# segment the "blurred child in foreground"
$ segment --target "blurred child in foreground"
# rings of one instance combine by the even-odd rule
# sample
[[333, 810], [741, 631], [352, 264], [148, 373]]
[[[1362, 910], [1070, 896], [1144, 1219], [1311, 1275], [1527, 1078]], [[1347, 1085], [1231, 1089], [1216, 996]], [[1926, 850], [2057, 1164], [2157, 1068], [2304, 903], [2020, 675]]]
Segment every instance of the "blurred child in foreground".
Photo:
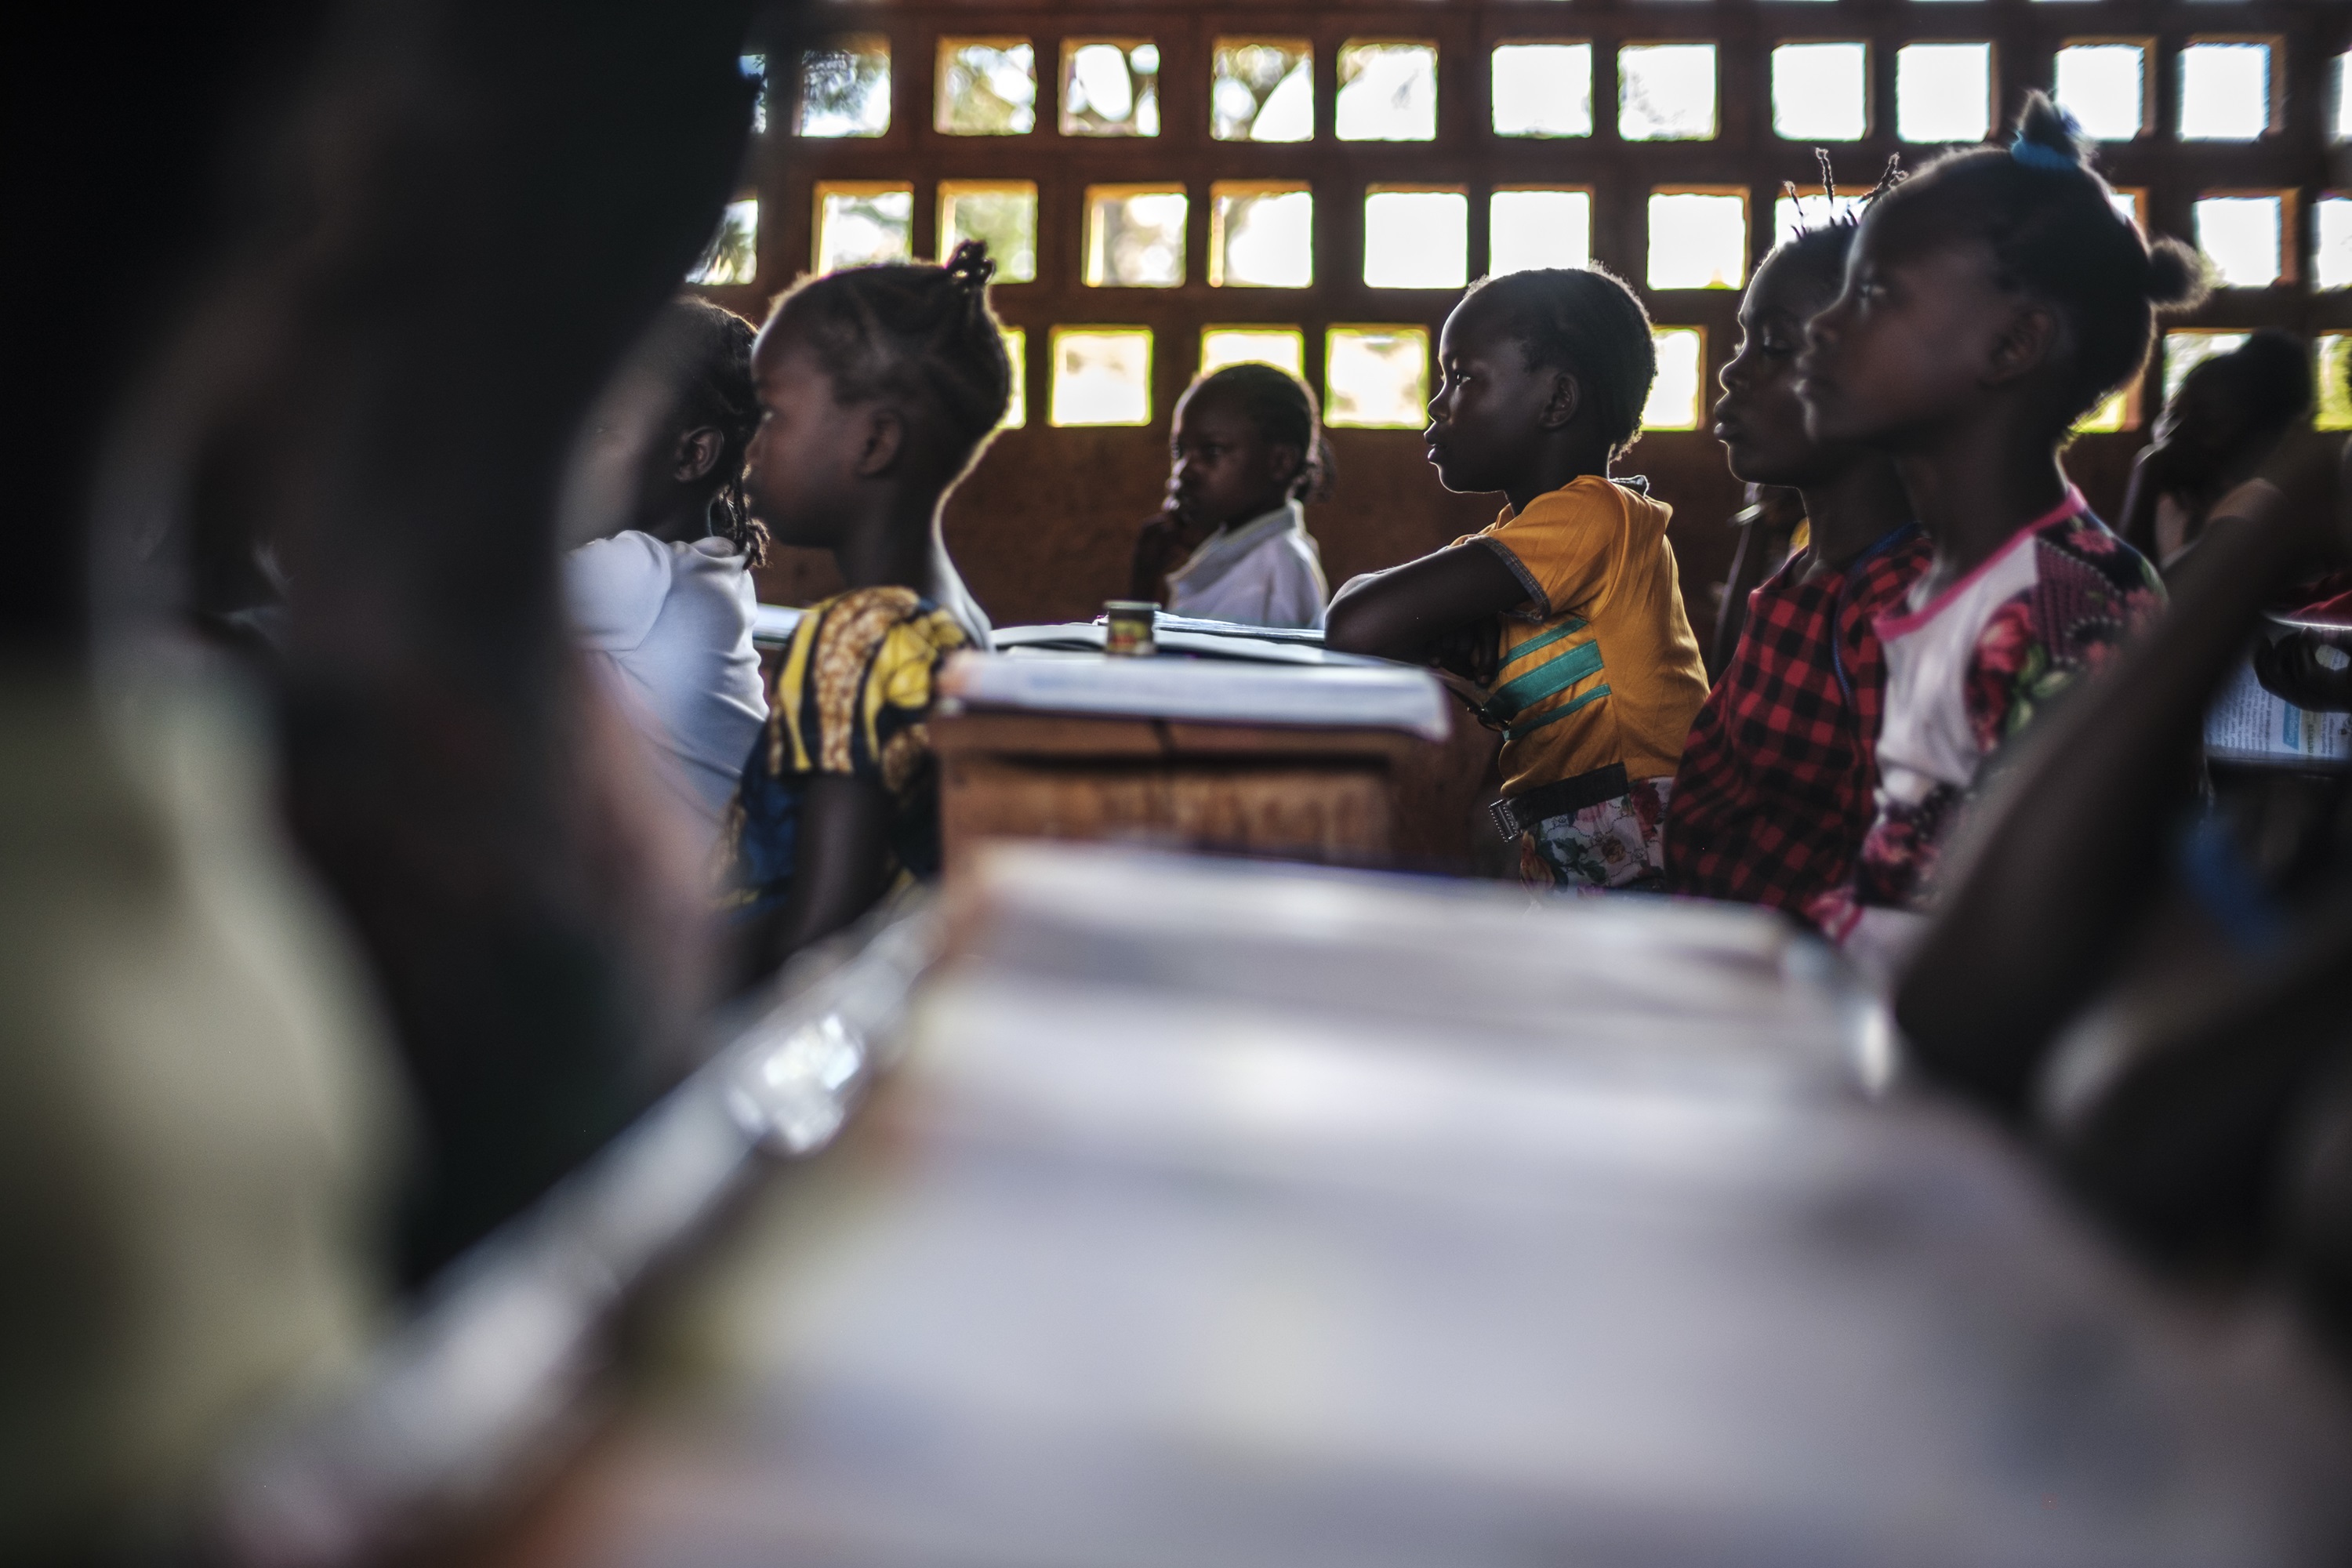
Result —
[[1138, 600], [1162, 599], [1176, 615], [1276, 627], [1321, 628], [1328, 592], [1316, 542], [1306, 531], [1302, 503], [1328, 489], [1329, 459], [1312, 392], [1296, 378], [1271, 365], [1246, 363], [1227, 366], [1196, 381], [1178, 405], [1174, 421], [1168, 506], [1144, 527], [1135, 553], [1129, 595]]
[[1610, 467], [1633, 440], [1656, 366], [1647, 315], [1626, 286], [1601, 269], [1542, 269], [1482, 281], [1456, 306], [1440, 334], [1440, 384], [1424, 438], [1443, 484], [1454, 492], [1502, 491], [1507, 502], [1494, 525], [1420, 560], [1351, 581], [1332, 603], [1327, 637], [1337, 649], [1446, 665], [1490, 690], [1483, 715], [1504, 731], [1497, 824], [1519, 844], [1521, 878], [1539, 888], [1655, 889], [1664, 884], [1663, 819], [1682, 743], [1707, 689], [1701, 656], [1685, 615], [1666, 528], [1671, 510], [1648, 497], [1643, 480], [1612, 481]]
[[939, 668], [956, 649], [988, 647], [991, 628], [950, 560], [940, 533], [940, 509], [1005, 415], [1012, 372], [986, 292], [993, 268], [982, 244], [965, 242], [944, 266], [898, 264], [842, 270], [805, 283], [785, 297], [760, 335], [753, 361], [761, 419], [749, 455], [751, 510], [779, 542], [831, 550], [848, 589], [811, 607], [798, 625], [770, 689], [770, 718], [750, 752], [730, 822], [735, 895], [755, 974], [857, 919], [897, 886], [936, 874], [940, 860], [937, 777], [927, 729]]

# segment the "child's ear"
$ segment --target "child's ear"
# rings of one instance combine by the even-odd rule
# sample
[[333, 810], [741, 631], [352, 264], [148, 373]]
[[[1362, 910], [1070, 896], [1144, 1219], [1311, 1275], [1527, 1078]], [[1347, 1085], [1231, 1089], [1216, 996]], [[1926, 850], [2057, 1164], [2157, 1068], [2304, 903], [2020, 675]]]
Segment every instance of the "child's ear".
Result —
[[2000, 385], [2013, 382], [2048, 364], [2059, 352], [2064, 333], [2064, 324], [2056, 310], [2040, 301], [2027, 300], [2018, 305], [1993, 342], [1988, 379], [1991, 384]]
[[906, 447], [908, 430], [901, 411], [887, 403], [877, 402], [866, 405], [858, 426], [858, 449], [855, 472], [860, 479], [885, 477], [895, 468]]
[[1269, 477], [1275, 483], [1287, 489], [1298, 477], [1305, 464], [1304, 453], [1297, 447], [1286, 443], [1272, 446], [1269, 449]]
[[1562, 370], [1554, 373], [1549, 395], [1539, 417], [1539, 425], [1546, 429], [1562, 428], [1573, 422], [1581, 405], [1581, 384], [1573, 373]]
[[673, 454], [673, 479], [680, 483], [693, 483], [709, 475], [715, 468], [724, 448], [724, 437], [716, 427], [704, 426], [686, 432], [678, 439]]

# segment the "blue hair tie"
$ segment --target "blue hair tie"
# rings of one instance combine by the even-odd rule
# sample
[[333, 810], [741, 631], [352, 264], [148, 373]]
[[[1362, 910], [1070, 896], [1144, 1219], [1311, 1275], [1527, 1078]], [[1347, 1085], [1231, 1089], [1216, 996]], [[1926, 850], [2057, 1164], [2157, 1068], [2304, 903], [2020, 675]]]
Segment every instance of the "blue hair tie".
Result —
[[[2077, 155], [2029, 140], [2021, 128], [2013, 133], [2010, 147], [2011, 155], [2019, 163], [2036, 169], [2061, 173], [2080, 171], [2084, 166]], [[2069, 112], [2060, 109], [2058, 115], [2070, 140], [2079, 139], [2081, 123]]]

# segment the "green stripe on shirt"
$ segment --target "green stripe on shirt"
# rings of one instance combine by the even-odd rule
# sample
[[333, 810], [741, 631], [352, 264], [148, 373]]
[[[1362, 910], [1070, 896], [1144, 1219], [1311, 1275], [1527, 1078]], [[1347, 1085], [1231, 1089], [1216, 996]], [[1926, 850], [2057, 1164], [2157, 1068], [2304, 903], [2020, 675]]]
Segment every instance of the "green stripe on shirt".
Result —
[[1507, 721], [1602, 669], [1603, 660], [1597, 640], [1566, 651], [1532, 670], [1495, 689], [1488, 708], [1490, 714]]

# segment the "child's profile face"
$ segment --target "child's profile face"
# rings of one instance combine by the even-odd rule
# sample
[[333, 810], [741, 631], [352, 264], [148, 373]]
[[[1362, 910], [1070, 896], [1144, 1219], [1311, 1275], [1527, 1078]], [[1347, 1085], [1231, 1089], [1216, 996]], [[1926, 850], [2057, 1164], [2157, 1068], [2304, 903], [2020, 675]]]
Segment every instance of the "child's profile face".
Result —
[[1431, 418], [1423, 437], [1428, 457], [1445, 489], [1459, 494], [1510, 489], [1549, 432], [1545, 413], [1553, 405], [1562, 373], [1529, 365], [1525, 347], [1510, 331], [1510, 322], [1474, 295], [1456, 307], [1442, 328], [1439, 347], [1440, 384], [1428, 406]]
[[1171, 439], [1171, 500], [1174, 510], [1186, 521], [1214, 529], [1258, 517], [1285, 504], [1304, 458], [1295, 447], [1268, 441], [1237, 399], [1213, 391], [1189, 393], [1178, 405]]
[[1738, 317], [1742, 334], [1737, 353], [1720, 374], [1724, 395], [1716, 405], [1713, 433], [1725, 444], [1728, 467], [1735, 477], [1753, 484], [1801, 487], [1825, 476], [1833, 467], [1834, 449], [1826, 450], [1807, 433], [1804, 405], [1797, 394], [1796, 361], [1804, 345], [1806, 322], [1837, 296], [1841, 282], [1833, 259], [1783, 250], [1769, 258], [1755, 276], [1743, 297]]
[[2192, 368], [2155, 421], [2153, 437], [2169, 456], [2168, 474], [2178, 484], [2200, 484], [2224, 468], [2239, 447], [2252, 437], [2252, 423], [2246, 415], [2245, 385], [2233, 363], [2211, 359]]
[[1807, 344], [1797, 363], [1809, 435], [1821, 446], [1859, 445], [1894, 452], [1964, 414], [1994, 388], [2004, 337], [2016, 317], [2018, 300], [1997, 288], [1991, 247], [1980, 240], [1912, 240], [1901, 212], [1880, 207], [1866, 216], [1853, 247], [1840, 296], [1807, 325]]
[[812, 347], [773, 321], [756, 340], [752, 365], [761, 420], [746, 451], [746, 488], [751, 510], [779, 542], [820, 548], [835, 542], [864, 440], [856, 408], [837, 402], [830, 376], [823, 370]]

